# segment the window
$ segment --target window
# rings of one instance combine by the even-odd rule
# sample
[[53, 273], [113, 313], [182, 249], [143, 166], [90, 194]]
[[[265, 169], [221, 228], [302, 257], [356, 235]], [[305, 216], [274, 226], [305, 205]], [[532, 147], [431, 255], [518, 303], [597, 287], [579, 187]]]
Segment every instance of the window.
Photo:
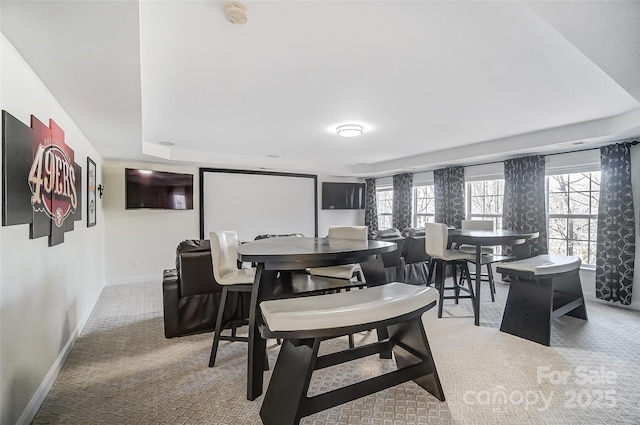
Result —
[[494, 221], [496, 229], [502, 229], [502, 213], [504, 190], [504, 179], [495, 179], [493, 180], [485, 180], [471, 181], [467, 183], [467, 219], [472, 220], [490, 220]]
[[412, 224], [414, 228], [424, 228], [425, 223], [435, 223], [435, 201], [434, 184], [429, 185], [417, 186], [414, 187], [413, 199]]
[[587, 172], [551, 175], [547, 176], [548, 194], [548, 224], [549, 254], [574, 255], [580, 257], [583, 263], [593, 265], [595, 261], [597, 236], [597, 220], [599, 197], [600, 171]]
[[390, 188], [385, 188], [376, 190], [377, 200], [378, 226], [379, 230], [389, 229], [393, 227], [392, 217], [393, 205], [393, 190]]

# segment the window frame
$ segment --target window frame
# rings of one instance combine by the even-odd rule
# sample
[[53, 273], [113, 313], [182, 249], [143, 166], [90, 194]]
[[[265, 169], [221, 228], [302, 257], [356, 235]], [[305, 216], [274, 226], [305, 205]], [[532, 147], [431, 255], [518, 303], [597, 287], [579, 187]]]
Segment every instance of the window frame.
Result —
[[[560, 170], [552, 172], [547, 172], [545, 178], [546, 211], [547, 221], [546, 225], [547, 229], [547, 241], [550, 246], [552, 240], [565, 240], [565, 253], [558, 255], [575, 255], [581, 258], [582, 262], [581, 268], [588, 270], [595, 270], [597, 252], [593, 251], [593, 259], [592, 259], [591, 246], [593, 245], [597, 251], [597, 226], [599, 203], [599, 190], [601, 174], [600, 170], [595, 170], [590, 167], [584, 167], [584, 169]], [[556, 213], [552, 214], [550, 210], [550, 199], [551, 193], [565, 193], [563, 192], [551, 192], [550, 187], [550, 178], [559, 175], [568, 176], [578, 174], [591, 174], [598, 173], [598, 189], [593, 191], [593, 178], [589, 176], [589, 191], [577, 190], [571, 190], [571, 180], [569, 179], [567, 190], [567, 209], [569, 212], [570, 206], [570, 193], [588, 193], [591, 200], [592, 193], [598, 193], [598, 200], [594, 213], [592, 201], [589, 205], [590, 214], [586, 214]], [[559, 219], [568, 221], [572, 219], [581, 220], [586, 220], [588, 224], [586, 233], [587, 239], [552, 238], [550, 223], [552, 219]], [[586, 260], [579, 255], [574, 254], [570, 248], [570, 241], [585, 242], [589, 246]], [[592, 231], [592, 222], [596, 227], [595, 232]], [[592, 235], [595, 235], [595, 239], [591, 239]], [[588, 260], [594, 260], [593, 264]]]
[[[384, 230], [393, 228], [393, 215], [392, 210], [388, 213], [382, 213], [380, 210], [380, 193], [384, 192], [391, 194], [391, 201], [393, 201], [393, 187], [380, 187], [376, 189], [376, 205], [377, 209], [378, 229], [380, 230]], [[390, 227], [382, 227], [381, 224], [387, 220], [382, 220], [383, 217], [389, 217]]]
[[[412, 213], [412, 228], [418, 228], [418, 217], [425, 217], [424, 223], [435, 223], [435, 185], [433, 184], [424, 183], [424, 184], [413, 185]], [[419, 199], [417, 191], [422, 187], [432, 187], [431, 192], [433, 193], [433, 197], [426, 197], [426, 199], [433, 199], [433, 213], [428, 212], [426, 213], [418, 213], [418, 203]]]
[[[502, 227], [504, 193], [505, 177], [495, 177], [491, 177], [477, 178], [465, 180], [465, 201], [466, 207], [465, 216], [467, 220], [490, 220], [494, 222], [495, 229], [501, 229]], [[496, 213], [488, 213], [484, 212], [480, 214], [474, 214], [472, 211], [472, 199], [474, 196], [472, 193], [472, 184], [478, 182], [484, 182], [487, 181], [502, 181], [501, 189], [497, 195], [474, 195], [477, 197], [497, 196], [501, 198], [499, 202], [500, 211]]]

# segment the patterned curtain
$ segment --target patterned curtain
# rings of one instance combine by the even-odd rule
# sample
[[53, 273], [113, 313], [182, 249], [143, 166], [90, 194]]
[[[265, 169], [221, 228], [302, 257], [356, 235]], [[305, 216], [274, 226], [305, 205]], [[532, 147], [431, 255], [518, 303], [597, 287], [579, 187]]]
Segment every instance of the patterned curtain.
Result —
[[435, 209], [435, 223], [443, 223], [456, 228], [461, 228], [462, 222], [465, 218], [465, 190], [464, 167], [451, 167], [443, 169], [434, 170]]
[[[503, 207], [503, 228], [511, 230], [526, 232], [539, 232], [539, 237], [529, 243], [530, 253], [533, 256], [547, 253], [547, 234], [545, 174], [545, 158], [541, 156], [529, 156], [504, 161], [504, 173], [505, 177]], [[506, 255], [511, 255], [511, 247], [505, 247]]]
[[368, 228], [369, 234], [378, 229], [377, 203], [376, 194], [376, 183], [374, 177], [369, 179], [365, 179], [366, 190], [365, 209], [365, 224]]
[[631, 304], [635, 251], [635, 229], [630, 156], [630, 142], [600, 147], [601, 169], [601, 176], [597, 236], [596, 269], [596, 297], [608, 301], [617, 301], [624, 305]]
[[393, 200], [392, 221], [394, 227], [401, 231], [407, 228], [410, 228], [412, 223], [412, 202], [413, 180], [413, 175], [406, 173], [393, 176]]

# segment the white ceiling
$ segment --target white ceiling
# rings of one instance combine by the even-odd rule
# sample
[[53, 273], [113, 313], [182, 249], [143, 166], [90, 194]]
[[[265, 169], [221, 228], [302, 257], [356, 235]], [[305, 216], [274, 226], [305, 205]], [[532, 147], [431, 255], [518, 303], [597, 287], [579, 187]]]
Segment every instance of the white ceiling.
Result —
[[[499, 2], [389, 1], [246, 1], [250, 16], [246, 25], [236, 27], [223, 19], [223, 1], [1, 1], [1, 31], [23, 56], [105, 159], [127, 159], [149, 161], [182, 161], [198, 165], [320, 173], [332, 175], [377, 176], [408, 170], [434, 169], [439, 166], [476, 163], [526, 153], [566, 150], [577, 142], [593, 145], [640, 135], [640, 1]], [[365, 135], [347, 140], [334, 135], [337, 124], [363, 123]], [[157, 144], [162, 140], [176, 143], [171, 149]]]

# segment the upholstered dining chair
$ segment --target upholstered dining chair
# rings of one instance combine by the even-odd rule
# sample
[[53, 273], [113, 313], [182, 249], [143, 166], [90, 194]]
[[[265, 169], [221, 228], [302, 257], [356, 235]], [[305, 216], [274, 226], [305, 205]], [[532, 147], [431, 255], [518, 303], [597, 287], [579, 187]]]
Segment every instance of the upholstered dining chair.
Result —
[[[214, 333], [214, 337], [210, 356], [209, 367], [214, 367], [216, 358], [218, 345], [220, 340], [231, 341], [241, 341], [248, 342], [248, 338], [235, 335], [238, 322], [223, 323], [223, 313], [230, 292], [251, 292], [256, 272], [256, 268], [238, 268], [237, 258], [238, 238], [236, 231], [213, 231], [209, 233], [214, 277], [217, 282], [223, 287]], [[222, 331], [231, 328], [231, 335], [221, 335]], [[247, 324], [244, 320], [241, 324]]]
[[[475, 262], [475, 255], [447, 248], [448, 244], [448, 228], [446, 224], [438, 223], [425, 223], [425, 249], [427, 253], [435, 263], [436, 286], [439, 290], [438, 317], [441, 318], [443, 309], [443, 300], [448, 299], [454, 299], [457, 305], [459, 299], [471, 299], [473, 307], [475, 311], [474, 295], [467, 262]], [[447, 265], [452, 268], [452, 274], [453, 286], [449, 287], [445, 287], [445, 273]], [[445, 290], [454, 290], [454, 296], [444, 296]], [[458, 265], [463, 269], [458, 282], [457, 275], [457, 270]], [[469, 288], [464, 287], [461, 282], [466, 279]], [[460, 291], [466, 292], [468, 295], [460, 296]]]
[[[363, 273], [359, 264], [347, 264], [345, 265], [331, 266], [325, 267], [311, 268], [308, 272], [312, 275], [328, 277], [339, 279], [354, 280], [358, 282], [365, 282]], [[366, 241], [368, 236], [368, 226], [330, 226], [328, 232], [328, 239], [340, 239], [359, 240]]]
[[[462, 220], [461, 230], [489, 230], [491, 231], [495, 230], [495, 224], [493, 220]], [[480, 268], [481, 276], [481, 281], [489, 283], [492, 302], [495, 302], [495, 286], [491, 262], [482, 262], [486, 267], [486, 274], [482, 274], [481, 265], [476, 267], [476, 270]], [[472, 245], [461, 244], [457, 249], [463, 252], [466, 252], [475, 255], [476, 251], [476, 247]], [[489, 256], [494, 254], [494, 247], [487, 247], [483, 246], [481, 249], [482, 255]]]

